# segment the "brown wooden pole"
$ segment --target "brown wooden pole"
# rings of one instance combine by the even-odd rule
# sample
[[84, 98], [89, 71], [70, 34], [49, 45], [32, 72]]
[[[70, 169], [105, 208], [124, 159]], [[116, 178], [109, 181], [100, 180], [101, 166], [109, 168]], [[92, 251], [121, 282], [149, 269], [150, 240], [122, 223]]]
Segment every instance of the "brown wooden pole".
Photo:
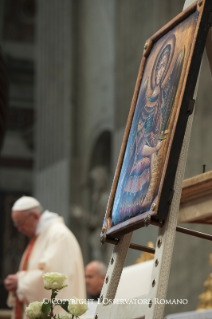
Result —
[[[183, 227], [177, 226], [176, 229], [176, 231], [182, 233], [200, 238], [201, 238], [212, 241], [212, 235], [208, 234], [193, 230], [188, 229]], [[155, 250], [156, 249], [145, 246], [138, 245], [133, 243], [131, 243], [129, 247], [130, 248], [135, 250], [147, 252], [153, 254], [155, 254]], [[112, 244], [116, 245], [119, 243], [119, 239], [108, 238], [107, 236], [106, 241], [106, 242]], [[156, 223], [155, 224], [156, 226]]]
[[[138, 245], [133, 243], [131, 243], [129, 247], [130, 248], [135, 250], [147, 252], [153, 254], [155, 253], [155, 249], [150, 247]], [[106, 237], [106, 242], [112, 244], [117, 245], [119, 243], [119, 239], [115, 239]]]
[[142, 246], [135, 244], [131, 243], [129, 247], [130, 248], [136, 250], [143, 251], [148, 253], [155, 254], [155, 250], [156, 249], [145, 246]]
[[176, 231], [182, 233], [197, 237], [212, 241], [212, 235], [208, 234], [193, 230], [188, 229], [183, 227], [177, 226], [176, 229]]

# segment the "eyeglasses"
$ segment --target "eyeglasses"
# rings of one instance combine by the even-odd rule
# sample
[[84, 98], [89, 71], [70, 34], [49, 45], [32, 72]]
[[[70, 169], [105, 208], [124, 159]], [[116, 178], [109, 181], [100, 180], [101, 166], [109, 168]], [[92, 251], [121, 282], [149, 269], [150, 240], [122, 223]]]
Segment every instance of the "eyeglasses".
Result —
[[27, 214], [25, 218], [21, 221], [16, 223], [14, 221], [13, 223], [14, 227], [19, 228], [23, 227], [27, 219], [31, 214], [30, 212], [29, 214]]

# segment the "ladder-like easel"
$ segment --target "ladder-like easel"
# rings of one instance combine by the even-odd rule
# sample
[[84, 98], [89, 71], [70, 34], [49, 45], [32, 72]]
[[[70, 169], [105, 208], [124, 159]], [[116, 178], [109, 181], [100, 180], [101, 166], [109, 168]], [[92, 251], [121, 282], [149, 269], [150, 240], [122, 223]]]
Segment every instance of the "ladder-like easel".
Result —
[[[109, 264], [104, 284], [101, 293], [100, 300], [108, 300], [109, 304], [105, 306], [105, 302], [98, 304], [94, 319], [139, 319], [143, 318], [148, 319], [162, 319], [164, 311], [165, 304], [154, 303], [155, 297], [159, 300], [166, 299], [166, 296], [175, 237], [175, 232], [177, 231], [205, 239], [212, 240], [212, 235], [205, 234], [189, 230], [181, 227], [177, 227], [178, 214], [185, 168], [189, 143], [193, 118], [193, 112], [189, 117], [179, 160], [174, 185], [174, 193], [167, 219], [161, 226], [158, 222], [159, 230], [155, 250], [145, 247], [135, 245], [131, 243], [132, 232], [123, 236], [114, 248]], [[154, 264], [152, 272], [151, 283], [149, 294], [145, 296], [139, 296], [136, 298], [149, 301], [145, 304], [110, 304], [110, 300], [114, 300], [127, 253], [128, 248], [138, 249], [154, 253]], [[206, 50], [212, 75], [212, 31], [210, 27], [206, 43]], [[183, 10], [196, 1], [191, 0], [186, 0], [184, 5]], [[197, 81], [193, 99], [196, 100], [198, 88], [198, 79]]]

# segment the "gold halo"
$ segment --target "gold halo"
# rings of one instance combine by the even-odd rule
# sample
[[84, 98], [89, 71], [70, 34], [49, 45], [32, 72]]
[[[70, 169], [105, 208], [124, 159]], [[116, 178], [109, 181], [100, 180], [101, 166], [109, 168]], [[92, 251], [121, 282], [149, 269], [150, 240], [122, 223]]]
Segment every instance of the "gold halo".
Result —
[[153, 90], [155, 86], [155, 77], [156, 67], [161, 54], [166, 46], [170, 44], [171, 47], [169, 59], [167, 64], [166, 69], [165, 69], [163, 78], [161, 82], [164, 82], [165, 79], [173, 57], [175, 47], [176, 39], [175, 35], [173, 34], [166, 39], [159, 51], [155, 60], [154, 65], [152, 69], [151, 80], [151, 89]]

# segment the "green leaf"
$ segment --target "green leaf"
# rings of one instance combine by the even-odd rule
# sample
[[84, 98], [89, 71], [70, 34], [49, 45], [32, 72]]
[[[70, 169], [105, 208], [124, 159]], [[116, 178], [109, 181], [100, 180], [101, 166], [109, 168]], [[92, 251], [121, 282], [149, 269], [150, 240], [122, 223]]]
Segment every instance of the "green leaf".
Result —
[[51, 309], [51, 303], [50, 302], [46, 304], [43, 303], [42, 306], [42, 312], [46, 315], [48, 315]]
[[61, 305], [60, 303], [60, 305], [65, 311], [69, 313], [68, 309], [69, 301], [63, 301]]

